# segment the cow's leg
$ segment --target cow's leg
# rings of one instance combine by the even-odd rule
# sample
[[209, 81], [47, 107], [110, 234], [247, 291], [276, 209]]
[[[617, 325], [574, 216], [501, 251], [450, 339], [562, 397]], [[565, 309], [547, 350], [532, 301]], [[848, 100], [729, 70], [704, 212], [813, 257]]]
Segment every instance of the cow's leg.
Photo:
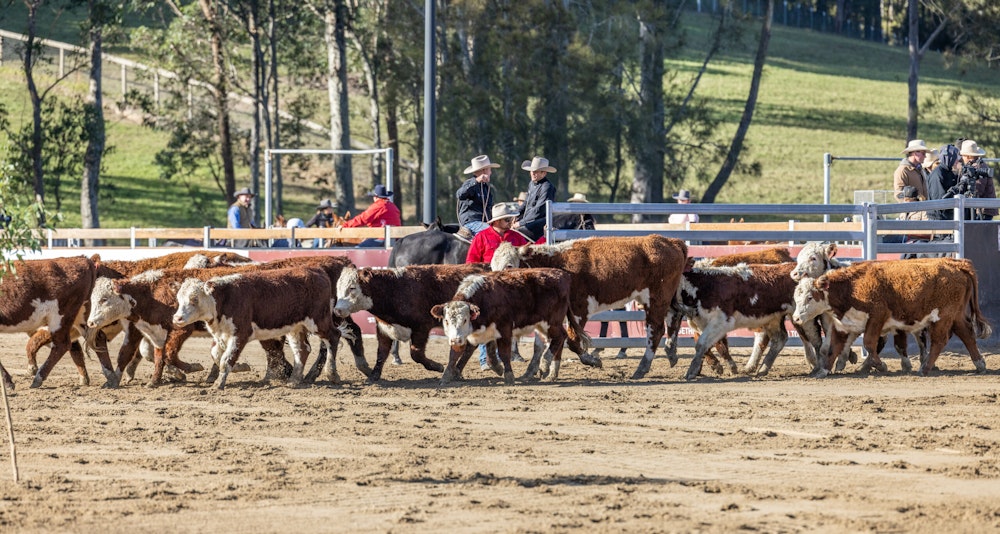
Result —
[[545, 378], [547, 381], [554, 382], [557, 380], [561, 364], [561, 355], [563, 351], [564, 344], [568, 334], [561, 324], [557, 324], [549, 325], [547, 336], [549, 340], [548, 349], [552, 353], [553, 359], [551, 370]]
[[[537, 380], [543, 355], [547, 354], [546, 344], [541, 341], [541, 334], [536, 331], [534, 335], [533, 347], [534, 346], [532, 357], [529, 361], [525, 373], [521, 376], [521, 380]], [[584, 351], [579, 342], [576, 342], [577, 349], [572, 349], [579, 354]], [[538, 344], [541, 344], [541, 348], [539, 348]], [[547, 375], [547, 370], [543, 375]]]
[[[372, 370], [367, 361], [364, 353], [363, 336], [359, 325], [348, 316], [340, 328], [343, 340], [346, 340], [353, 356], [356, 368], [367, 377], [371, 376]], [[398, 350], [398, 342], [395, 351], [393, 365], [401, 364], [403, 362], [395, 362], [399, 359]]]
[[31, 375], [36, 374], [38, 369], [37, 360], [37, 352], [43, 347], [51, 343], [51, 335], [48, 329], [44, 328], [36, 331], [30, 336], [25, 348], [28, 362], [28, 370]]
[[788, 335], [782, 318], [777, 325], [765, 331], [764, 335], [770, 339], [769, 344], [770, 349], [764, 358], [763, 364], [757, 376], [765, 376], [772, 367], [777, 356], [787, 343]]
[[695, 344], [695, 354], [685, 377], [688, 381], [696, 379], [702, 366], [702, 362], [705, 352], [716, 342], [724, 336], [727, 331], [725, 328], [709, 327], [702, 331], [701, 335]]
[[500, 338], [495, 343], [503, 367], [503, 371], [502, 375], [506, 386], [514, 385], [515, 381], [510, 359], [511, 357], [511, 346], [512, 332], [510, 329], [500, 328]]
[[764, 332], [754, 332], [754, 342], [751, 355], [744, 367], [744, 374], [751, 375], [757, 373], [762, 363], [761, 359], [765, 348], [770, 345], [770, 337], [768, 333]]
[[[553, 357], [550, 344], [542, 336], [541, 332], [536, 332], [533, 341], [533, 359], [537, 353], [539, 356], [538, 370], [543, 378], [549, 374]], [[586, 352], [580, 343], [575, 343], [579, 350], [579, 354], [585, 354]]]
[[[283, 349], [284, 343], [284, 337], [275, 339], [259, 340], [261, 346], [265, 352], [266, 356], [266, 368], [262, 383], [268, 384], [272, 379], [287, 379], [291, 376], [292, 366], [285, 358]], [[325, 358], [325, 347], [321, 342], [320, 359]], [[318, 365], [322, 365], [318, 360], [316, 365], [313, 369], [318, 376], [319, 372]], [[315, 374], [311, 379], [307, 376], [305, 380], [308, 381], [315, 380]]]
[[[292, 371], [287, 381], [289, 385], [294, 386], [301, 385], [303, 378], [305, 365], [309, 354], [308, 332], [303, 328], [299, 328], [287, 335], [287, 340], [293, 355], [293, 364]], [[335, 353], [332, 352], [332, 346], [331, 338], [334, 334], [326, 333], [322, 342], [326, 343], [331, 347], [327, 362], [327, 366], [332, 369], [333, 383], [339, 382], [339, 376], [337, 375], [335, 363]], [[335, 330], [331, 326], [330, 330]]]
[[810, 367], [809, 375], [818, 371], [819, 365], [818, 353], [821, 342], [820, 330], [817, 319], [813, 319], [803, 324], [792, 322], [792, 324], [798, 333], [802, 342], [805, 360]]
[[143, 341], [143, 336], [135, 329], [131, 327], [125, 329], [123, 342], [119, 350], [117, 366], [117, 372], [121, 378], [120, 383], [129, 384], [134, 380], [136, 369], [142, 359], [139, 349]]
[[439, 373], [444, 371], [444, 366], [437, 362], [426, 357], [426, 348], [429, 338], [429, 331], [420, 331], [416, 329], [411, 333], [410, 348], [410, 352], [411, 358], [416, 362], [421, 364], [425, 369]]
[[89, 376], [86, 369], [85, 362], [85, 357], [81, 346], [78, 341], [72, 341], [70, 344], [69, 351], [72, 360], [77, 368], [80, 378], [79, 383], [82, 387], [90, 384]]
[[111, 361], [108, 346], [108, 341], [107, 336], [103, 330], [99, 330], [94, 337], [94, 344], [93, 348], [96, 353], [106, 380], [102, 387], [112, 389], [117, 388], [120, 380], [119, 376], [116, 372], [114, 366]]
[[[321, 340], [318, 356], [312, 368], [303, 380], [306, 383], [313, 383], [318, 375], [335, 384], [340, 383], [340, 378], [336, 368], [336, 358], [339, 347], [339, 343], [343, 333], [339, 325], [331, 329], [331, 333], [328, 334], [329, 341]], [[367, 361], [362, 365], [367, 369]], [[366, 376], [371, 373], [369, 368]], [[316, 370], [322, 369], [321, 374]]]
[[[952, 332], [962, 341], [965, 346], [976, 369], [977, 374], [986, 372], [986, 364], [977, 346], [975, 332], [973, 325], [963, 317], [956, 319], [952, 328]], [[927, 369], [929, 370], [933, 369], [933, 365]], [[922, 336], [923, 330], [920, 334]]]
[[906, 332], [896, 332], [893, 337], [894, 345], [896, 351], [900, 358], [901, 370], [906, 373], [912, 372], [912, 366], [907, 353], [907, 346], [908, 340]]
[[[376, 361], [368, 380], [369, 383], [374, 383], [380, 380], [383, 368], [389, 354], [393, 340], [384, 333], [381, 328], [376, 329], [377, 351]], [[413, 351], [412, 342], [411, 344], [411, 352]]]
[[165, 342], [163, 354], [168, 365], [175, 367], [184, 373], [188, 373], [201, 371], [205, 369], [203, 365], [199, 363], [189, 363], [182, 361], [179, 357], [180, 350], [183, 344], [193, 335], [195, 331], [193, 327], [186, 327], [181, 329], [172, 329], [168, 335]]
[[[739, 374], [738, 367], [730, 352], [727, 338], [725, 336], [713, 346], [718, 353], [719, 358], [723, 361], [725, 361], [729, 369], [731, 375], [736, 376]], [[723, 373], [721, 364], [718, 364], [718, 368], [716, 372], [720, 375]]]
[[[589, 353], [581, 348], [581, 352], [577, 353], [579, 359], [582, 364], [592, 367], [601, 368], [603, 367], [603, 363], [600, 357], [595, 353]], [[588, 319], [586, 315], [581, 316], [577, 316], [578, 322], [581, 325], [585, 325]]]
[[869, 372], [873, 368], [878, 371], [883, 372], [887, 372], [887, 367], [880, 357], [880, 343], [884, 343], [880, 335], [881, 326], [875, 326], [875, 321], [870, 319], [864, 333], [864, 348], [868, 351], [868, 356], [861, 366], [860, 370], [863, 374]]
[[[665, 330], [665, 321], [667, 310], [665, 306], [651, 305], [646, 309], [647, 341], [646, 350], [632, 378], [634, 380], [643, 378], [649, 371], [657, 348]], [[699, 370], [702, 362], [700, 357], [697, 362]]]
[[667, 326], [666, 333], [667, 337], [666, 344], [666, 353], [670, 367], [674, 367], [677, 363], [679, 358], [677, 351], [679, 334], [683, 317], [683, 313], [678, 309], [672, 305], [667, 317]]
[[[846, 336], [843, 346], [835, 358], [836, 363], [834, 370], [836, 372], [841, 372], [846, 368], [846, 364], [850, 359], [851, 355], [853, 354], [852, 347], [859, 334], [851, 332], [853, 333], [842, 334]], [[830, 358], [826, 368], [831, 369], [834, 358]]]
[[475, 352], [476, 346], [466, 343], [462, 351], [461, 356], [458, 361], [456, 367], [453, 377], [454, 380], [464, 380], [462, 374], [465, 367], [471, 357]]
[[392, 358], [391, 365], [403, 365], [403, 361], [400, 355], [400, 341], [393, 341], [390, 351]]
[[519, 336], [514, 336], [511, 340], [511, 358], [512, 362], [525, 362], [525, 359], [521, 355], [519, 349]]
[[[920, 367], [920, 375], [927, 376], [933, 368], [937, 359], [947, 342], [953, 329], [959, 321], [965, 321], [965, 318], [959, 318], [955, 325], [944, 325], [941, 320], [929, 327], [931, 340], [928, 358], [926, 362]], [[968, 349], [969, 345], [965, 339], [961, 339]], [[973, 348], [975, 347], [974, 336], [971, 339]], [[978, 348], [976, 348], [976, 353], [981, 358], [978, 352]], [[970, 357], [972, 357], [971, 349], [970, 351]], [[964, 331], [962, 335], [966, 335]]]
[[442, 375], [441, 381], [441, 385], [445, 385], [456, 380], [461, 380], [462, 369], [467, 361], [475, 349], [475, 346], [468, 343], [460, 345], [451, 345], [449, 351], [449, 358]]
[[[40, 387], [51, 371], [54, 366], [70, 348], [69, 334], [68, 328], [52, 333], [52, 347], [46, 361], [40, 366], [30, 387], [35, 388]], [[88, 385], [89, 379], [86, 384], [83, 383], [83, 376], [81, 376], [81, 385]]]
[[241, 336], [230, 336], [226, 342], [219, 363], [220, 372], [216, 385], [217, 389], [224, 390], [228, 375], [232, 370], [233, 365], [237, 360], [246, 342], [245, 338]]

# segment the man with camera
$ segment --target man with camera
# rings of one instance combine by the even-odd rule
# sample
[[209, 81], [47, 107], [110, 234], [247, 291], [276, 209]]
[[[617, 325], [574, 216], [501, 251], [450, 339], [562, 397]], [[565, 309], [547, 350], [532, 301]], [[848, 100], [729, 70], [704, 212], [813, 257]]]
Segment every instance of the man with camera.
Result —
[[[981, 149], [975, 141], [966, 139], [962, 142], [960, 152], [963, 162], [959, 183], [964, 185], [967, 192], [962, 192], [958, 194], [965, 194], [971, 198], [996, 198], [995, 186], [993, 180], [993, 169], [986, 164], [982, 159], [985, 154], [985, 150]], [[991, 220], [998, 214], [998, 210], [994, 208], [981, 208], [976, 210], [975, 219], [980, 220]]]

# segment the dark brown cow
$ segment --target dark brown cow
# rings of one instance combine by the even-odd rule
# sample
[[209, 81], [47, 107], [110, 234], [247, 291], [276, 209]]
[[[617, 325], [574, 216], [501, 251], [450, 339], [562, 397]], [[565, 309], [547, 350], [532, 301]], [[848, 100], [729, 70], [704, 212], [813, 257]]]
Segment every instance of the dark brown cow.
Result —
[[435, 305], [449, 301], [454, 295], [460, 283], [469, 275], [487, 272], [486, 264], [462, 264], [458, 265], [417, 265], [394, 269], [346, 268], [337, 285], [337, 302], [334, 311], [337, 316], [345, 318], [359, 311], [366, 310], [378, 320], [376, 333], [378, 344], [377, 359], [369, 379], [374, 382], [379, 380], [393, 341], [409, 341], [411, 345], [411, 358], [429, 370], [439, 372], [445, 370], [442, 365], [426, 357], [425, 350], [431, 329], [439, 325], [439, 321], [430, 315], [430, 309]]
[[[655, 352], [664, 333], [665, 321], [686, 264], [687, 248], [683, 241], [651, 234], [643, 237], [596, 237], [569, 241], [556, 245], [524, 246], [517, 249], [505, 243], [498, 248], [491, 263], [492, 270], [497, 271], [511, 267], [543, 267], [564, 269], [573, 275], [570, 308], [580, 324], [585, 324], [589, 317], [596, 312], [622, 307], [627, 302], [635, 300], [645, 308], [648, 337], [646, 350], [632, 378], [637, 379], [644, 377], [649, 371]], [[579, 354], [581, 363], [599, 367], [601, 360], [584, 353]]]
[[[693, 327], [702, 332], [695, 345], [695, 355], [686, 376], [689, 380], [697, 378], [705, 352], [729, 332], [737, 328], [760, 329], [767, 336], [770, 349], [761, 361], [764, 345], [757, 343], [743, 371], [750, 374], [760, 369], [759, 374], [766, 374], [788, 339], [783, 320], [794, 310], [794, 295], [796, 283], [790, 276], [794, 262], [775, 265], [738, 265], [734, 267], [696, 267], [689, 272], [684, 273], [677, 296], [676, 306], [688, 317]], [[795, 326], [802, 338], [808, 361], [816, 367], [815, 347], [819, 344], [817, 331], [806, 332], [796, 323]]]
[[859, 263], [827, 273], [817, 279], [803, 278], [796, 289], [795, 320], [807, 320], [827, 311], [832, 312], [835, 324], [831, 334], [832, 342], [824, 365], [829, 372], [833, 363], [832, 355], [838, 354], [860, 334], [864, 334], [864, 344], [878, 369], [885, 371], [885, 366], [878, 357], [877, 345], [880, 337], [890, 332], [919, 332], [927, 328], [930, 335], [929, 356], [921, 363], [920, 374], [927, 375], [952, 334], [957, 335], [965, 345], [978, 372], [984, 372], [986, 367], [975, 341], [975, 337], [988, 338], [992, 330], [980, 310], [978, 300], [978, 281], [974, 267], [969, 260], [944, 259], [901, 260]]
[[174, 327], [181, 328], [203, 320], [222, 352], [217, 361], [221, 370], [215, 387], [224, 390], [227, 378], [247, 342], [256, 339], [276, 339], [286, 336], [294, 355], [294, 364], [289, 383], [296, 385], [302, 381], [309, 350], [308, 333], [317, 334], [328, 347], [331, 356], [328, 360], [334, 362], [340, 334], [332, 319], [331, 302], [333, 291], [328, 275], [321, 269], [314, 267], [295, 267], [286, 269], [262, 270], [216, 277], [204, 281], [194, 278], [187, 278], [177, 291], [178, 307], [172, 318]]
[[[557, 380], [563, 346], [568, 338], [562, 322], [568, 319], [571, 331], [568, 336], [571, 349], [582, 354], [589, 346], [589, 338], [569, 309], [571, 282], [571, 275], [561, 269], [543, 269], [508, 270], [469, 276], [460, 284], [452, 300], [444, 304], [435, 305], [430, 311], [433, 316], [442, 320], [444, 331], [452, 347], [448, 365], [442, 378], [442, 384], [461, 377], [461, 368], [471, 355], [473, 347], [496, 340], [503, 369], [504, 382], [509, 385], [515, 383], [510, 361], [512, 337], [537, 330], [549, 338], [546, 351], [554, 355], [550, 370], [543, 371], [551, 381]], [[533, 378], [539, 367], [539, 353], [532, 358], [524, 378]]]
[[[125, 319], [133, 323], [156, 348], [158, 354], [165, 354], [167, 360], [175, 359], [183, 341], [200, 328], [200, 323], [177, 330], [173, 324], [173, 315], [178, 305], [176, 293], [181, 284], [188, 278], [203, 280], [219, 276], [268, 270], [310, 266], [322, 269], [330, 279], [331, 287], [345, 267], [352, 265], [348, 257], [341, 256], [312, 256], [278, 260], [266, 263], [227, 268], [155, 270], [146, 272], [127, 280], [114, 281], [103, 278], [98, 279], [91, 301], [91, 314], [87, 324], [98, 326]], [[360, 327], [350, 319], [343, 321], [335, 317], [338, 342], [341, 326], [346, 333], [359, 370], [366, 375], [371, 372], [364, 358]], [[268, 355], [268, 368], [265, 379], [291, 372], [282, 355], [282, 344], [280, 340], [260, 339], [261, 344]], [[132, 357], [133, 349], [126, 350], [124, 345], [119, 355], [118, 372], [120, 375]], [[163, 367], [163, 358], [158, 356], [150, 385], [158, 384]], [[330, 379], [336, 381], [335, 360], [331, 358], [323, 369]], [[305, 379], [309, 382], [317, 377], [321, 361]], [[220, 368], [215, 364], [208, 377], [210, 381], [216, 378]]]
[[[13, 272], [7, 272], [0, 284], [0, 332], [18, 332], [33, 333], [42, 328], [47, 328], [52, 340], [52, 348], [45, 362], [36, 372], [31, 387], [36, 388], [42, 384], [60, 358], [71, 348], [72, 338], [81, 335], [80, 331], [73, 332], [81, 323], [80, 317], [83, 306], [95, 282], [97, 270], [93, 260], [82, 257], [41, 260], [25, 260], [12, 262]], [[78, 344], [71, 354], [80, 374], [81, 386], [89, 383], [82, 352]], [[2, 370], [3, 381], [13, 389], [13, 382], [6, 370]], [[110, 367], [110, 361], [101, 361], [105, 368]]]

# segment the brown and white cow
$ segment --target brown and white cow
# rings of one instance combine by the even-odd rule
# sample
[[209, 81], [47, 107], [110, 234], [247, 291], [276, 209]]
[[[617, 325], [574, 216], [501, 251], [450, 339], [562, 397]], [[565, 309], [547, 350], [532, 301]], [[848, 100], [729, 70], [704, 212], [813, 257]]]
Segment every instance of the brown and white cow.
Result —
[[[526, 334], [535, 331], [545, 335], [548, 341], [545, 352], [550, 352], [554, 358], [550, 369], [542, 369], [547, 379], [555, 381], [558, 377], [563, 347], [568, 338], [572, 350], [579, 353], [589, 348], [589, 338], [569, 308], [572, 275], [563, 270], [542, 268], [509, 270], [472, 275], [463, 280], [451, 301], [432, 307], [431, 314], [442, 321], [445, 334], [452, 347], [448, 365], [442, 378], [442, 384], [461, 377], [461, 368], [471, 355], [473, 347], [496, 340], [503, 369], [504, 382], [508, 385], [515, 383], [510, 361], [512, 336]], [[540, 353], [535, 353], [523, 378], [533, 378], [539, 367]], [[568, 335], [563, 325], [563, 320], [568, 320], [570, 328]]]
[[[829, 311], [834, 319], [830, 354], [837, 354], [859, 334], [864, 334], [864, 344], [874, 362], [881, 369], [885, 369], [878, 355], [877, 344], [880, 336], [893, 332], [919, 332], [927, 328], [930, 335], [929, 356], [921, 363], [920, 374], [927, 375], [953, 333], [965, 344], [978, 373], [985, 371], [985, 365], [974, 338], [988, 338], [992, 329], [981, 313], [978, 302], [978, 281], [974, 267], [969, 260], [943, 259], [904, 260], [858, 263], [845, 268], [831, 271], [814, 280], [807, 278], [800, 281], [795, 294], [796, 305], [794, 316], [797, 320], [807, 320]], [[833, 358], [827, 358], [826, 369], [831, 369]]]
[[[13, 272], [7, 272], [0, 283], [0, 332], [22, 332], [31, 334], [42, 328], [46, 328], [51, 338], [52, 347], [48, 357], [35, 374], [31, 387], [40, 387], [55, 365], [67, 351], [71, 350], [72, 339], [81, 335], [80, 331], [73, 332], [81, 323], [82, 308], [95, 282], [97, 270], [93, 260], [83, 257], [40, 260], [21, 260], [12, 262]], [[78, 344], [70, 353], [80, 373], [81, 386], [89, 383], [84, 362], [83, 353]], [[13, 388], [13, 381], [5, 369], [0, 372], [7, 385]], [[105, 368], [110, 367], [110, 361], [101, 361]]]
[[323, 270], [315, 267], [296, 267], [287, 269], [263, 270], [216, 277], [203, 281], [196, 278], [187, 278], [177, 291], [178, 308], [173, 317], [173, 326], [181, 328], [202, 320], [222, 350], [218, 363], [221, 370], [215, 387], [223, 390], [228, 376], [246, 344], [253, 339], [277, 339], [285, 335], [294, 355], [293, 369], [289, 382], [294, 385], [301, 382], [309, 349], [307, 336], [311, 333], [318, 335], [327, 346], [331, 356], [335, 354], [338, 335], [333, 321], [330, 303], [332, 288], [329, 278]]
[[334, 312], [337, 316], [345, 318], [356, 312], [366, 310], [376, 318], [378, 349], [376, 362], [368, 379], [373, 382], [378, 381], [390, 351], [393, 341], [409, 341], [411, 358], [429, 370], [439, 372], [444, 371], [444, 366], [426, 357], [425, 351], [431, 329], [439, 325], [439, 321], [429, 313], [433, 306], [449, 301], [454, 295], [460, 283], [469, 275], [484, 273], [487, 269], [486, 264], [460, 264], [456, 265], [414, 265], [402, 268], [383, 269], [361, 268], [345, 268], [336, 287], [337, 300]]
[[[744, 372], [766, 375], [787, 340], [787, 332], [784, 325], [785, 318], [794, 308], [795, 283], [789, 275], [795, 266], [792, 262], [774, 265], [752, 265], [740, 264], [734, 267], [696, 267], [684, 273], [677, 295], [676, 305], [688, 318], [691, 325], [702, 333], [695, 344], [695, 354], [685, 378], [691, 380], [698, 376], [705, 352], [729, 332], [737, 328], [760, 329], [767, 338], [768, 353], [760, 361], [765, 345], [756, 342], [750, 358], [744, 368]], [[814, 350], [818, 344], [817, 333], [804, 330], [797, 324], [793, 324], [802, 338], [808, 361], [814, 364], [817, 360]]]
[[[646, 351], [631, 379], [643, 378], [649, 371], [655, 352], [664, 333], [666, 318], [686, 264], [687, 248], [683, 241], [652, 234], [644, 237], [595, 237], [569, 241], [555, 245], [513, 247], [508, 244], [500, 244], [490, 265], [494, 271], [512, 267], [543, 267], [563, 269], [573, 275], [570, 308], [579, 323], [584, 324], [595, 312], [622, 307], [625, 303], [634, 300], [646, 309], [647, 340]], [[579, 354], [581, 363], [601, 367], [601, 359], [584, 353]]]

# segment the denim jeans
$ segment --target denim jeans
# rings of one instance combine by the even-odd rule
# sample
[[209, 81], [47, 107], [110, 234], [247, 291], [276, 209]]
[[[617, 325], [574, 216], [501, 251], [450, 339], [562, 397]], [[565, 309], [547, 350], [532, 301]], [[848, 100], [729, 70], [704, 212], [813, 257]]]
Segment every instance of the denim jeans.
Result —
[[481, 221], [474, 221], [463, 225], [470, 230], [474, 234], [476, 234], [488, 228], [489, 228], [489, 224]]

